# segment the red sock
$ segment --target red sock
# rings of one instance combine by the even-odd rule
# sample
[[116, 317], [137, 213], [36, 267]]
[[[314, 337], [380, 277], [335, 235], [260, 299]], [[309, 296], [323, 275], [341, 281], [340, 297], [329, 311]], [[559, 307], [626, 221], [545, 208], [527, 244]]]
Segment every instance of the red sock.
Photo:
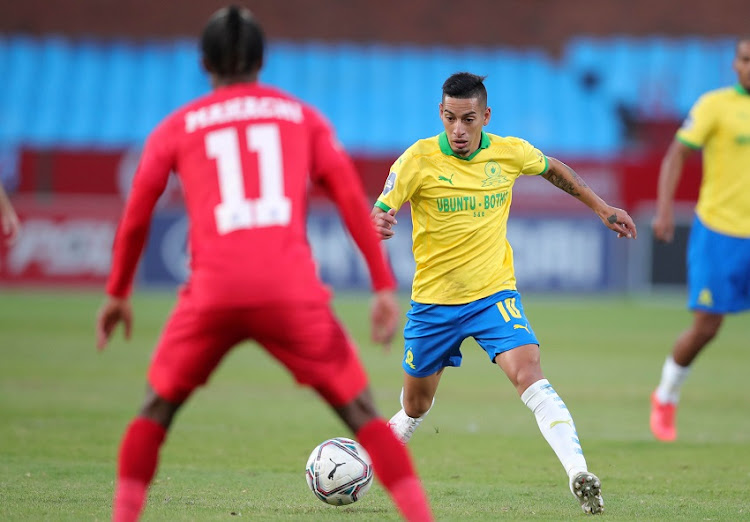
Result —
[[406, 520], [423, 522], [433, 520], [428, 501], [420, 481], [416, 474], [408, 451], [397, 439], [383, 419], [378, 418], [371, 421], [361, 428], [356, 434], [357, 438], [371, 457], [375, 473], [390, 495], [394, 503]]
[[119, 451], [117, 481], [113, 504], [113, 522], [132, 522], [137, 520], [144, 506], [148, 487], [155, 474], [158, 462], [159, 450], [165, 438], [166, 432], [165, 428], [156, 422], [139, 416], [128, 427], [124, 435]]

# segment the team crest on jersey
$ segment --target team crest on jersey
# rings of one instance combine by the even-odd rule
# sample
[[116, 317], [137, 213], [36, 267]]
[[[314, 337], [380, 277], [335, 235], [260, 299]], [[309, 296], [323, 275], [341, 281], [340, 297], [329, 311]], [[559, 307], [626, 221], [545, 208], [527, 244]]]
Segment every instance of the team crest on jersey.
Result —
[[699, 293], [698, 302], [701, 305], [710, 307], [714, 306], [712, 294], [711, 290], [707, 288], [703, 288]]
[[385, 195], [389, 193], [394, 187], [395, 186], [396, 174], [395, 172], [391, 172], [386, 180], [383, 191], [383, 195]]
[[509, 181], [502, 173], [501, 169], [498, 163], [494, 161], [489, 161], [485, 166], [484, 172], [487, 177], [482, 184], [483, 187], [487, 187], [498, 186], [508, 183]]

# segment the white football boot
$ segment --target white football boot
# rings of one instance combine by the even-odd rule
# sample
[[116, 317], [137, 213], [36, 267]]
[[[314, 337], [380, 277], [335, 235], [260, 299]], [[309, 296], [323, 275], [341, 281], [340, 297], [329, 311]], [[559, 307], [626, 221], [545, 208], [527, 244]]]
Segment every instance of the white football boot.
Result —
[[597, 476], [587, 471], [576, 473], [570, 482], [570, 489], [574, 496], [579, 500], [581, 507], [586, 514], [601, 514], [604, 508], [604, 504], [601, 492], [601, 482]]
[[391, 429], [399, 440], [404, 444], [408, 442], [416, 429], [431, 410], [434, 405], [435, 400], [434, 396], [430, 408], [420, 418], [413, 418], [407, 415], [404, 410], [404, 391], [402, 387], [400, 395], [400, 402], [402, 409], [393, 416], [387, 424]]
[[392, 417], [388, 423], [388, 425], [400, 441], [405, 444], [409, 441], [417, 427], [418, 427], [424, 418], [424, 416], [417, 418], [413, 418], [407, 415], [403, 409], [402, 409]]

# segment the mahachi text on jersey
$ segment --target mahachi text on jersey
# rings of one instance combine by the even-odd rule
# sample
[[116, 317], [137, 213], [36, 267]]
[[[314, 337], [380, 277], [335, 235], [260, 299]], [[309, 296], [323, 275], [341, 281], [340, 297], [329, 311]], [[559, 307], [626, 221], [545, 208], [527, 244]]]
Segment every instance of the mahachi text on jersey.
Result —
[[295, 101], [272, 97], [259, 97], [245, 96], [231, 99], [206, 106], [196, 110], [187, 112], [185, 116], [185, 125], [187, 133], [210, 126], [236, 121], [273, 118], [286, 120], [296, 123], [301, 122], [303, 117], [301, 105]]

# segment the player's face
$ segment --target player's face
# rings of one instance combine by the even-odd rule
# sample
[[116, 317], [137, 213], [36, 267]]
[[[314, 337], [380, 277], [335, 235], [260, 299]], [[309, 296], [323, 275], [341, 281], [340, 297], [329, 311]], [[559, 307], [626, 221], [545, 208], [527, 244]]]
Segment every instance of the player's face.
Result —
[[461, 156], [469, 156], [478, 149], [481, 139], [481, 133], [483, 126], [487, 125], [490, 118], [491, 110], [477, 98], [462, 99], [445, 96], [443, 102], [439, 104], [440, 114], [452, 151]]
[[750, 40], [743, 40], [738, 43], [736, 54], [733, 64], [733, 67], [738, 76], [738, 80], [744, 89], [750, 91]]

